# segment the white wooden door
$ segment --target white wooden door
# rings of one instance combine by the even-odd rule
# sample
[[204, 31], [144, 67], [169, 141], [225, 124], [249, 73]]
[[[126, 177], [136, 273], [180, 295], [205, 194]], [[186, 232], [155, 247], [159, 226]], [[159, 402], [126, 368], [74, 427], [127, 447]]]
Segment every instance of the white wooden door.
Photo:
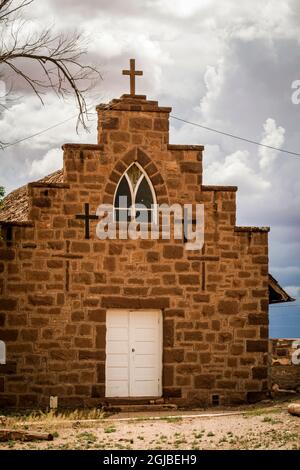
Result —
[[142, 397], [146, 396], [157, 397], [162, 395], [162, 382], [161, 378], [162, 370], [162, 324], [161, 311], [157, 310], [107, 310], [106, 323], [107, 327], [106, 338], [106, 397]]

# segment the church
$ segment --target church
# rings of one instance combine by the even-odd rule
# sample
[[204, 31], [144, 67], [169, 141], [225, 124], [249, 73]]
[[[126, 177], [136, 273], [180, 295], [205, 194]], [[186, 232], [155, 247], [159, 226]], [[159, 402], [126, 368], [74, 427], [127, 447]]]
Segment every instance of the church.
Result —
[[[202, 183], [202, 162], [204, 147], [200, 145], [175, 145], [169, 142], [169, 120], [171, 109], [135, 93], [135, 78], [143, 72], [135, 70], [135, 60], [130, 59], [130, 69], [122, 72], [130, 77], [130, 93], [98, 106], [98, 142], [94, 144], [64, 144], [63, 149], [63, 169], [14, 191], [6, 197], [0, 212], [1, 238], [0, 247], [0, 408], [47, 408], [51, 397], [57, 397], [58, 407], [100, 406], [105, 403], [127, 402], [150, 403], [157, 401], [182, 405], [222, 405], [254, 402], [266, 397], [270, 389], [268, 341], [268, 307], [270, 302], [289, 301], [289, 297], [268, 272], [268, 227], [241, 227], [236, 225], [236, 186], [207, 186]], [[204, 209], [203, 244], [194, 250], [187, 249], [187, 239], [143, 238], [99, 238], [96, 233], [99, 216], [98, 207], [104, 204], [112, 206], [117, 223], [124, 214], [127, 221], [135, 217], [140, 203], [144, 204], [146, 224], [156, 216], [154, 208], [158, 205], [202, 205]], [[128, 204], [121, 203], [125, 196]]]

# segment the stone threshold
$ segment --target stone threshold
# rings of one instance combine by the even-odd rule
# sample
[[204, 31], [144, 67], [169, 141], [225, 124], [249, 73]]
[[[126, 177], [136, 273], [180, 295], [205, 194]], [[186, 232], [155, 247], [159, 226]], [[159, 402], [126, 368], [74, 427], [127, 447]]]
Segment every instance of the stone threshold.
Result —
[[176, 411], [178, 406], [175, 404], [111, 404], [103, 407], [103, 411], [107, 412], [118, 413], [122, 413], [145, 412], [150, 412], [152, 413], [166, 411], [171, 411], [169, 410]]

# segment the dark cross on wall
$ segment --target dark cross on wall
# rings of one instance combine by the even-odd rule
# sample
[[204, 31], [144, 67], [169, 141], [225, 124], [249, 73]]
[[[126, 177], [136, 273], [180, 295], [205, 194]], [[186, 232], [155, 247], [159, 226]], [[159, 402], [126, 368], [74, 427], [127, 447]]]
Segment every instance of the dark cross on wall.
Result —
[[97, 220], [99, 216], [95, 215], [91, 215], [89, 212], [89, 203], [85, 203], [85, 213], [83, 214], [76, 215], [76, 219], [84, 220], [85, 224], [85, 238], [88, 239], [90, 238], [90, 220]]
[[122, 73], [124, 75], [129, 75], [130, 77], [130, 95], [135, 95], [135, 76], [139, 76], [143, 75], [143, 71], [139, 71], [135, 70], [135, 59], [130, 59], [130, 70], [123, 70]]

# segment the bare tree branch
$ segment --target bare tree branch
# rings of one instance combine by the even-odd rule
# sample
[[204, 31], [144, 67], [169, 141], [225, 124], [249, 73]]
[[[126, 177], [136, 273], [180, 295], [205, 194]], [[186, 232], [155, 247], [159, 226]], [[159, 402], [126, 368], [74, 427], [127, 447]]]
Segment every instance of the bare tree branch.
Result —
[[[87, 130], [88, 111], [85, 94], [98, 80], [102, 78], [100, 72], [92, 65], [86, 65], [84, 61], [87, 51], [83, 46], [84, 42], [83, 37], [80, 33], [74, 33], [70, 36], [62, 34], [54, 35], [51, 27], [39, 32], [25, 33], [27, 25], [25, 20], [20, 15], [20, 11], [31, 4], [35, 0], [0, 0], [0, 26], [1, 30], [0, 41], [0, 72], [2, 76], [7, 72], [12, 72], [11, 76], [21, 78], [32, 90], [43, 104], [43, 95], [49, 90], [55, 92], [58, 97], [64, 98], [70, 95], [74, 96], [78, 109], [77, 131], [80, 124]], [[38, 66], [34, 74], [34, 63]]]
[[20, 4], [13, 4], [16, 3], [12, 0], [0, 0], [0, 21], [4, 19], [5, 21], [9, 21], [9, 19], [13, 13], [15, 13], [19, 10], [32, 3], [35, 0], [24, 0], [17, 2]]

